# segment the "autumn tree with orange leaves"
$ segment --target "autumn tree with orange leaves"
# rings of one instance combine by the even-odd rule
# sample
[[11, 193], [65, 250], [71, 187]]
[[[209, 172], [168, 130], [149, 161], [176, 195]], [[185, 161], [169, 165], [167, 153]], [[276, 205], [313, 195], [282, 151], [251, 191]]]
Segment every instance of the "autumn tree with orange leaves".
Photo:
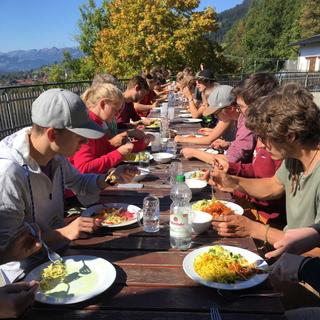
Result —
[[120, 77], [130, 77], [150, 68], [155, 65], [160, 65], [176, 71], [188, 66], [198, 69], [200, 61], [218, 71], [221, 67], [221, 48], [208, 37], [209, 33], [217, 30], [216, 13], [210, 6], [203, 11], [196, 11], [200, 1], [196, 0], [112, 0], [103, 2], [105, 17], [105, 25], [97, 34], [92, 53], [94, 59], [101, 70], [106, 71]]

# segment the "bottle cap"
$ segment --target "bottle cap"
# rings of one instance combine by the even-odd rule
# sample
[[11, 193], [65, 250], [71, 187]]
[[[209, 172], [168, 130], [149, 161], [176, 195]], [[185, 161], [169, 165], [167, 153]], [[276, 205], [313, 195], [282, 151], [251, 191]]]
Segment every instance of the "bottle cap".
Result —
[[179, 182], [185, 182], [185, 176], [183, 175], [177, 175], [176, 177], [176, 181]]

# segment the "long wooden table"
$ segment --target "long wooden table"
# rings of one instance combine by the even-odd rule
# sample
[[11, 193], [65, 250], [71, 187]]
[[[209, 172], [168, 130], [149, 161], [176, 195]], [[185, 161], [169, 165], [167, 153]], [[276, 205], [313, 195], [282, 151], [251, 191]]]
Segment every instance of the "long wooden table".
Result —
[[[150, 193], [157, 195], [160, 199], [161, 221], [160, 231], [156, 233], [145, 233], [141, 227], [134, 225], [119, 229], [113, 228], [102, 228], [93, 235], [73, 242], [63, 255], [91, 255], [104, 258], [115, 265], [117, 273], [115, 283], [107, 290], [98, 296], [82, 303], [71, 305], [48, 305], [37, 303], [24, 315], [24, 319], [116, 319], [155, 319], [204, 320], [210, 319], [210, 308], [215, 306], [219, 308], [222, 319], [254, 320], [271, 319], [277, 320], [284, 319], [284, 310], [281, 301], [278, 297], [256, 297], [238, 298], [239, 293], [235, 293], [232, 299], [223, 297], [218, 294], [217, 290], [203, 286], [193, 281], [183, 272], [182, 265], [183, 259], [190, 251], [203, 245], [209, 245], [217, 243], [238, 246], [257, 253], [253, 238], [221, 238], [212, 230], [204, 234], [194, 237], [192, 248], [187, 251], [180, 251], [171, 248], [169, 240], [169, 208], [171, 201], [169, 197], [170, 187], [168, 179], [168, 164], [151, 164], [151, 176], [143, 181], [144, 189], [125, 190], [114, 187], [104, 191], [101, 196], [101, 202], [110, 202], [129, 203], [141, 207], [143, 198]], [[276, 291], [268, 278], [264, 283], [250, 289], [242, 290], [241, 293], [270, 293]], [[185, 171], [197, 168], [201, 168], [202, 164], [198, 161], [181, 159]], [[200, 195], [196, 196], [193, 200], [211, 197], [211, 187], [208, 186]], [[179, 131], [183, 133], [189, 133], [196, 130], [197, 126], [179, 126]], [[219, 193], [215, 197], [227, 199], [231, 198], [229, 194]]]

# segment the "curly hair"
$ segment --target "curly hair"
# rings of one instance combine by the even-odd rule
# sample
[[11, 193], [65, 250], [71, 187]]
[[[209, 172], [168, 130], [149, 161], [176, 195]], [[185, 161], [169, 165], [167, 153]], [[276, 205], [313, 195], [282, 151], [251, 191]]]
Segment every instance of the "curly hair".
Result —
[[313, 148], [320, 144], [320, 110], [314, 102], [312, 94], [306, 89], [295, 83], [288, 83], [267, 96], [261, 98], [251, 105], [249, 109], [246, 121], [246, 127], [254, 132], [263, 139], [269, 139], [283, 144], [290, 141], [289, 136], [292, 137], [302, 146]]

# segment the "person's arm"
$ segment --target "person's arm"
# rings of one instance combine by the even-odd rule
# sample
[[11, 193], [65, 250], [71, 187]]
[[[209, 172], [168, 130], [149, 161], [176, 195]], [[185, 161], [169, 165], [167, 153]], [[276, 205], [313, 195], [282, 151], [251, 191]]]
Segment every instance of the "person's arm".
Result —
[[105, 139], [105, 145], [103, 146], [105, 153], [101, 155], [96, 153], [99, 146], [99, 141], [89, 140], [87, 144], [83, 144], [80, 149], [76, 152], [72, 158], [73, 164], [81, 173], [105, 173], [109, 169], [119, 164], [123, 159], [123, 153], [119, 152], [122, 150], [115, 149], [111, 145], [107, 139]]
[[296, 255], [285, 252], [271, 267], [271, 276], [276, 279], [281, 281], [285, 281], [296, 282], [303, 281], [307, 283], [315, 289], [315, 290], [320, 291], [320, 279], [319, 275], [320, 265], [320, 257], [313, 258]]
[[244, 216], [232, 214], [232, 215], [223, 216], [216, 218], [212, 223], [213, 227], [217, 230], [218, 234], [223, 237], [250, 237], [272, 244], [274, 243], [283, 237], [283, 231], [278, 229], [272, 228], [268, 225], [265, 225], [259, 222], [254, 221]]
[[32, 236], [27, 228], [23, 228], [16, 236], [13, 240], [10, 241], [6, 247], [0, 250], [0, 264], [6, 263], [10, 261], [19, 261], [24, 259], [30, 256], [36, 252], [42, 247], [39, 241], [36, 237]]
[[234, 176], [230, 176], [221, 170], [214, 170], [211, 174], [212, 180], [210, 181], [213, 185], [222, 190], [227, 189], [237, 190], [246, 193], [251, 196], [258, 199], [263, 200], [270, 200], [279, 198], [285, 191], [284, 186], [278, 179], [276, 175], [270, 178], [251, 179]]
[[186, 137], [176, 136], [175, 139], [176, 142], [187, 143], [201, 144], [205, 144], [207, 145], [221, 136], [228, 128], [231, 122], [227, 122], [219, 121], [217, 125], [211, 130], [207, 136], [199, 137]]
[[196, 158], [200, 160], [209, 164], [213, 164], [214, 160], [214, 155], [211, 154], [197, 149], [191, 148], [183, 148], [181, 151], [181, 153], [184, 157], [188, 159], [192, 158]]
[[0, 288], [0, 319], [11, 318], [16, 318], [20, 316], [29, 306], [31, 306], [34, 300], [35, 294], [38, 289], [38, 284], [35, 280], [30, 282], [22, 282], [10, 284]]
[[137, 112], [144, 112], [149, 111], [157, 107], [158, 103], [159, 102], [155, 102], [152, 104], [142, 104], [138, 102], [136, 103], [134, 103], [134, 107]]
[[280, 255], [284, 252], [292, 253], [297, 254], [301, 254], [306, 252], [320, 245], [320, 235], [317, 229], [320, 225], [315, 226], [317, 227], [309, 227], [294, 229], [287, 230], [279, 241], [275, 242], [274, 245], [275, 250], [267, 253], [266, 256], [267, 258], [276, 257]]

